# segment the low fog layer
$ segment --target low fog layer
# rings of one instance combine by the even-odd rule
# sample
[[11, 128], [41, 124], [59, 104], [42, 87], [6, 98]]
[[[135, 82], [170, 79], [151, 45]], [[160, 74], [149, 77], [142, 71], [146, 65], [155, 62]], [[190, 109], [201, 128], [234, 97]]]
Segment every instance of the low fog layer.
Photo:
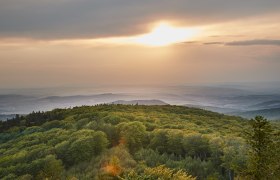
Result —
[[51, 110], [55, 108], [66, 108], [85, 105], [94, 105], [103, 103], [126, 104], [153, 105], [163, 105], [167, 104], [174, 105], [179, 105], [191, 107], [195, 107], [217, 112], [234, 115], [240, 115], [244, 117], [249, 118], [260, 114], [265, 116], [270, 119], [280, 119], [280, 98], [279, 87], [274, 82], [271, 86], [267, 86], [256, 84], [248, 84], [213, 86], [175, 86], [140, 87], [132, 87], [124, 86], [111, 88], [107, 87], [99, 88], [60, 88], [19, 90], [9, 91], [15, 94], [8, 94], [3, 92], [6, 91], [2, 89], [2, 95], [0, 95], [0, 114], [2, 115], [2, 119], [6, 119], [9, 114], [26, 114], [35, 111], [44, 111]]

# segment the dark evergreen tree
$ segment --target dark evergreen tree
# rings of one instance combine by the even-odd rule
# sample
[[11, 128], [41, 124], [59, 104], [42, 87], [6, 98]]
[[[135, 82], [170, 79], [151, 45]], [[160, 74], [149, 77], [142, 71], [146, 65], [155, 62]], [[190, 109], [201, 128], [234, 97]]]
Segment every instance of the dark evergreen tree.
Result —
[[273, 159], [277, 157], [276, 150], [275, 152], [276, 145], [273, 140], [274, 140], [274, 137], [273, 130], [270, 124], [266, 119], [261, 116], [256, 116], [255, 118], [250, 121], [251, 128], [252, 128], [247, 134], [247, 141], [250, 147], [249, 153], [249, 157], [247, 175], [250, 179], [258, 180], [273, 179], [277, 179], [275, 176], [275, 167]]

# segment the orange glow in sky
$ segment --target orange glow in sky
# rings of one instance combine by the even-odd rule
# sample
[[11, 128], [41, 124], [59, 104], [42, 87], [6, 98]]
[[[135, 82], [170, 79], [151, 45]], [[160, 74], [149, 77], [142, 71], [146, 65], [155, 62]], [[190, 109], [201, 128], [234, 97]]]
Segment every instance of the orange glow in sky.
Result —
[[165, 46], [186, 41], [191, 39], [193, 36], [197, 35], [199, 31], [198, 29], [184, 28], [176, 27], [172, 26], [167, 23], [161, 23], [158, 25], [149, 33], [132, 38], [134, 42], [137, 43], [145, 45], [154, 46]]
[[201, 29], [197, 28], [187, 27], [177, 27], [165, 22], [161, 22], [156, 25], [152, 28], [150, 32], [143, 34], [133, 36], [115, 37], [110, 38], [94, 39], [93, 41], [95, 42], [119, 44], [132, 44], [136, 45], [153, 46], [166, 46], [174, 44], [191, 40], [201, 32]]

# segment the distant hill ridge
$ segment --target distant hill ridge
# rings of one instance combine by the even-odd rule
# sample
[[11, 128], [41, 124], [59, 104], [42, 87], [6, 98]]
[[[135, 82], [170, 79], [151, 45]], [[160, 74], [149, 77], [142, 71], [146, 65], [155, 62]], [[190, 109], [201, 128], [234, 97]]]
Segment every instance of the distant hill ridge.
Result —
[[272, 108], [268, 109], [264, 109], [249, 111], [233, 113], [233, 115], [236, 115], [241, 116], [247, 118], [249, 118], [260, 115], [271, 120], [279, 120], [280, 118], [280, 108]]
[[119, 100], [112, 102], [112, 104], [116, 104], [131, 105], [137, 105], [135, 104], [142, 105], [168, 105], [168, 103], [164, 103], [166, 102], [159, 100], [153, 99], [151, 100], [127, 100], [129, 101], [123, 100]]

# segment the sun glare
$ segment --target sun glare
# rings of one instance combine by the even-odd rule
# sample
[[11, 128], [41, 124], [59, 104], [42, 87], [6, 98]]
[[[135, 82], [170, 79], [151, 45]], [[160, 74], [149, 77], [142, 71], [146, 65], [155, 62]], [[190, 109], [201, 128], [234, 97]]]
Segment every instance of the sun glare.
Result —
[[192, 40], [200, 31], [200, 29], [198, 28], [176, 27], [164, 22], [158, 24], [149, 32], [148, 33], [134, 36], [122, 37], [115, 37], [107, 38], [95, 39], [93, 42], [107, 43], [112, 44], [132, 44], [148, 46], [166, 46], [178, 43]]
[[186, 41], [190, 39], [199, 32], [198, 31], [197, 29], [186, 28], [174, 27], [166, 23], [161, 23], [153, 29], [150, 33], [138, 36], [132, 39], [136, 42], [135, 43], [152, 46], [165, 46]]

